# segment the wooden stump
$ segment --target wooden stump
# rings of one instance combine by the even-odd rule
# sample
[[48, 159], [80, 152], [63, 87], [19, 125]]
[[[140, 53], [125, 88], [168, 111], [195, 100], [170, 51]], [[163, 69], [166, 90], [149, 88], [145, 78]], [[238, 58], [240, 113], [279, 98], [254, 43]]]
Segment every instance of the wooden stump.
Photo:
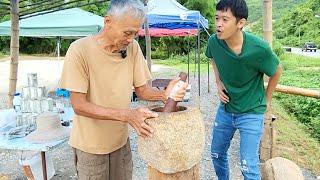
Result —
[[168, 174], [162, 173], [159, 171], [155, 169], [150, 166], [148, 166], [148, 180], [196, 180], [200, 179], [199, 174], [199, 164], [196, 165], [191, 168], [191, 169], [184, 171], [171, 174]]

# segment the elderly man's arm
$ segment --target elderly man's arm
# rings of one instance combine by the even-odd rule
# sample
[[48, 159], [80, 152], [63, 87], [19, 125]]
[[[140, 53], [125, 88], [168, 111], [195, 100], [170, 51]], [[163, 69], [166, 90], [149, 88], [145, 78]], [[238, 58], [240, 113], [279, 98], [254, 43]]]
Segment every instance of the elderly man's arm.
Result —
[[[154, 101], [161, 101], [165, 102], [168, 98], [171, 91], [174, 86], [180, 79], [181, 78], [178, 78], [171, 80], [169, 84], [166, 89], [167, 90], [159, 90], [155, 88], [153, 88], [146, 84], [139, 87], [135, 87], [135, 91], [138, 97], [145, 100]], [[182, 101], [184, 96], [186, 92], [187, 86], [188, 88], [188, 83], [185, 83], [183, 86], [173, 97], [175, 101]]]
[[75, 113], [79, 115], [100, 120], [113, 120], [118, 121], [127, 122], [136, 130], [139, 135], [143, 137], [152, 136], [153, 129], [143, 121], [148, 118], [155, 117], [159, 116], [153, 112], [146, 108], [141, 108], [130, 110], [132, 109], [124, 109], [108, 108], [97, 105], [92, 103], [87, 100], [85, 93], [71, 92], [71, 103]]

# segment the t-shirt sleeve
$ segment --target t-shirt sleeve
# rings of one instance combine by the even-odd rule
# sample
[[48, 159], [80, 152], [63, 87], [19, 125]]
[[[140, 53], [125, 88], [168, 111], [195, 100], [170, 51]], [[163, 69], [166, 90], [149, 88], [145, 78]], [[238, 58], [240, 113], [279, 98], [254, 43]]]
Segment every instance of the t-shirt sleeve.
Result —
[[213, 53], [212, 55], [213, 46], [212, 37], [211, 37], [208, 39], [207, 46], [205, 54], [208, 58], [213, 59]]
[[138, 43], [136, 41], [136, 47], [134, 48], [137, 48], [136, 53], [135, 57], [134, 55], [135, 61], [133, 75], [133, 86], [135, 87], [139, 87], [145, 85], [149, 79], [150, 80], [152, 78], [150, 72], [148, 68], [147, 63], [144, 57], [140, 47]]
[[275, 74], [279, 63], [279, 59], [269, 46], [268, 47], [265, 51], [265, 55], [262, 60], [262, 63], [260, 65], [260, 71], [270, 77], [274, 75]]
[[82, 56], [81, 55], [80, 51], [76, 48], [74, 44], [71, 44], [66, 54], [66, 56], [64, 62], [62, 73], [59, 85], [60, 88], [66, 89], [70, 91], [76, 92], [87, 93], [88, 89], [89, 81], [89, 77], [87, 65]]

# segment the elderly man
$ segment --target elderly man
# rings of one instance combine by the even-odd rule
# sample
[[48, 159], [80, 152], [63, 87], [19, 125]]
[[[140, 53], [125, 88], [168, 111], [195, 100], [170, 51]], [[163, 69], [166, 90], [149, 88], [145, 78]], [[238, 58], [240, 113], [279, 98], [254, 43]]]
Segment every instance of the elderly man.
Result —
[[[119, 180], [132, 179], [132, 166], [131, 151], [128, 136], [128, 122], [141, 137], [151, 137], [154, 130], [145, 121], [145, 119], [155, 117], [158, 115], [146, 108], [129, 109], [133, 86], [139, 98], [149, 100], [158, 101], [156, 100], [165, 101], [174, 85], [179, 79], [172, 80], [169, 85], [166, 91], [161, 91], [150, 88], [146, 83], [151, 77], [141, 50], [138, 44], [134, 39], [142, 25], [144, 21], [145, 15], [144, 7], [139, 0], [112, 0], [108, 11], [104, 19], [105, 26], [101, 33], [80, 39], [72, 43], [69, 48], [66, 57], [61, 78], [60, 87], [71, 91], [71, 102], [75, 112], [74, 122], [69, 143], [75, 150], [76, 167], [79, 179]], [[183, 98], [187, 84], [173, 97], [179, 101]]]

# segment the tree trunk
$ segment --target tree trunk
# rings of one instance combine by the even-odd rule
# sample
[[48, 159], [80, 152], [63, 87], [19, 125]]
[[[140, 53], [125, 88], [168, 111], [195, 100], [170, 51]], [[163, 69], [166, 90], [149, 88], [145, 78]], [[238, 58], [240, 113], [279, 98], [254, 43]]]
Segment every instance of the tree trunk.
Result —
[[150, 166], [148, 166], [148, 174], [149, 180], [197, 180], [200, 178], [199, 173], [199, 164], [197, 164], [190, 169], [185, 171], [180, 172], [171, 174], [166, 174], [162, 173], [155, 169]]
[[9, 91], [8, 96], [9, 94], [9, 100], [8, 105], [10, 109], [13, 105], [12, 103], [14, 94], [16, 90], [17, 78], [18, 70], [18, 66], [19, 46], [19, 0], [11, 0], [11, 34], [10, 53], [11, 59], [10, 68], [9, 87]]

